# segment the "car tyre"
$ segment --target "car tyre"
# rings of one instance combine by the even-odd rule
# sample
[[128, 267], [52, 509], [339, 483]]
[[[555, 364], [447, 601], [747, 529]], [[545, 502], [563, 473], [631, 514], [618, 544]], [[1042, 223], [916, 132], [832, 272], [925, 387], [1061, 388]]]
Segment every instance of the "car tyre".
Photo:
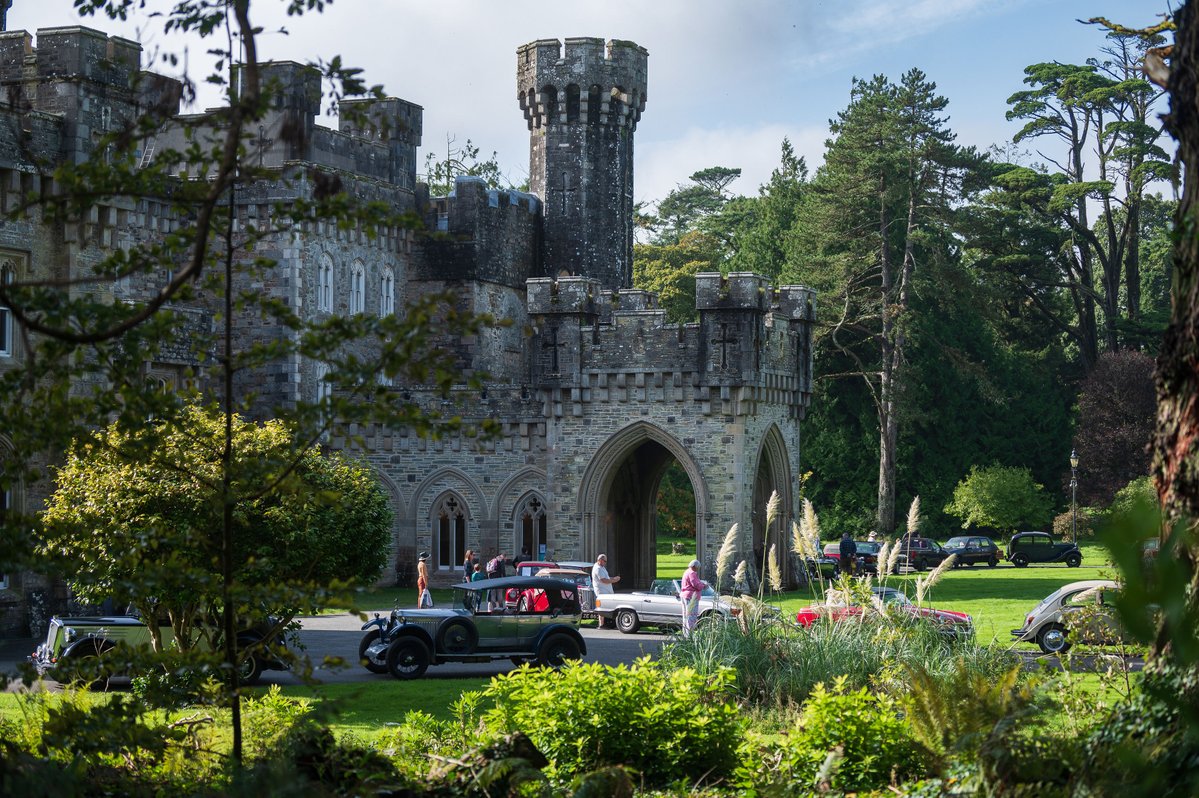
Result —
[[[100, 668], [101, 652], [93, 650], [85, 653], [79, 653], [74, 655], [73, 659], [81, 665], [90, 668]], [[104, 675], [82, 686], [86, 689], [95, 692], [105, 692], [109, 689], [110, 683], [110, 679], [109, 675]]]
[[1020, 553], [1012, 556], [1011, 561], [1015, 567], [1022, 568], [1029, 566], [1029, 559], [1027, 555]]
[[992, 557], [987, 563], [989, 568], [994, 568], [998, 566], [999, 561], [997, 557]]
[[1037, 633], [1036, 641], [1042, 652], [1046, 654], [1055, 655], [1062, 654], [1068, 651], [1071, 645], [1067, 637], [1067, 630], [1061, 625], [1056, 623], [1046, 625]]
[[537, 656], [537, 662], [544, 667], [559, 668], [569, 660], [576, 660], [581, 658], [581, 650], [578, 643], [567, 634], [560, 633], [550, 635], [541, 643]]
[[615, 623], [618, 630], [623, 633], [628, 634], [636, 633], [640, 627], [640, 622], [634, 610], [622, 609], [615, 614]]
[[402, 637], [392, 643], [388, 649], [387, 656], [388, 671], [397, 679], [408, 680], [419, 678], [425, 673], [430, 663], [430, 655], [427, 646], [419, 639], [412, 637]]
[[1075, 552], [1068, 555], [1065, 559], [1066, 565], [1071, 568], [1076, 568], [1080, 566], [1082, 560], [1081, 555]]
[[449, 618], [442, 623], [438, 630], [436, 640], [437, 650], [443, 653], [458, 656], [467, 655], [473, 653], [477, 645], [477, 630], [470, 622], [462, 618]]
[[254, 686], [259, 680], [263, 670], [263, 664], [259, 657], [252, 652], [243, 652], [240, 656], [237, 667], [238, 675], [238, 684], [245, 686]]
[[388, 648], [384, 647], [373, 660], [366, 652], [381, 638], [381, 631], [376, 629], [367, 633], [360, 642], [359, 651], [359, 660], [370, 673], [383, 674], [388, 672], [387, 658]]

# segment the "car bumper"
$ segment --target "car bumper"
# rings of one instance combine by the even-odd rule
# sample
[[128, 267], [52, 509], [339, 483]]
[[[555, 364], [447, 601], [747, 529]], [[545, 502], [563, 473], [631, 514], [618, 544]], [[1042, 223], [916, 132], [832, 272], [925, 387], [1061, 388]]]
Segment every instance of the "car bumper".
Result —
[[1032, 639], [1032, 631], [1034, 630], [1023, 628], [1010, 630], [1013, 642], [1025, 642]]

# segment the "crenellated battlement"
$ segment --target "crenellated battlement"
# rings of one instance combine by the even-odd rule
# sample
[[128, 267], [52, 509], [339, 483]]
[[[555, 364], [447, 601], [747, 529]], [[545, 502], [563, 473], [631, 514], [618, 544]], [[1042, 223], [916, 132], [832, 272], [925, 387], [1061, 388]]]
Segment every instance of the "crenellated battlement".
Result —
[[527, 307], [530, 315], [575, 314], [596, 315], [606, 303], [605, 293], [598, 281], [583, 277], [564, 276], [557, 278], [544, 278], [527, 280]]
[[531, 131], [547, 125], [577, 123], [635, 128], [646, 105], [648, 51], [632, 42], [588, 37], [566, 38], [565, 49], [557, 39], [535, 41], [518, 49], [518, 99]]
[[711, 310], [752, 310], [764, 312], [771, 308], [773, 297], [769, 280], [761, 275], [750, 273], [731, 273], [726, 276], [716, 273], [701, 273], [696, 275], [696, 306], [698, 311]]

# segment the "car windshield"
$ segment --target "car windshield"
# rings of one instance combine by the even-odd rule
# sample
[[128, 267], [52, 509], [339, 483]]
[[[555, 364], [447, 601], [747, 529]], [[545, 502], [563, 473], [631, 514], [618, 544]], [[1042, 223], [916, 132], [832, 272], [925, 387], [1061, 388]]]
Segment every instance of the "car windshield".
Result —
[[856, 544], [858, 554], [877, 554], [880, 548], [880, 544], [874, 542], [862, 541], [857, 541]]
[[900, 592], [892, 590], [888, 590], [874, 595], [887, 605], [901, 606], [910, 605], [911, 602], [906, 595]]

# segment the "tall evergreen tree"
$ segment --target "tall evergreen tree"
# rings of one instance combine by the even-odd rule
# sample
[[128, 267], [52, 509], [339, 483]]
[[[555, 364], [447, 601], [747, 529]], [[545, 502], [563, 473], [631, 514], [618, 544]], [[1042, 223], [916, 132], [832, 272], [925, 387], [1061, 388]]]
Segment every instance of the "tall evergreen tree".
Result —
[[919, 69], [911, 69], [896, 85], [883, 76], [854, 81], [849, 106], [830, 123], [832, 133], [823, 167], [818, 171], [803, 221], [796, 228], [797, 257], [789, 263], [787, 277], [814, 285], [828, 297], [823, 305], [835, 314], [824, 321], [826, 344], [848, 367], [825, 378], [855, 378], [865, 387], [876, 414], [879, 438], [879, 465], [875, 529], [886, 534], [895, 529], [897, 447], [913, 299], [913, 273], [931, 257], [942, 257], [945, 238], [934, 231], [946, 224], [953, 207], [963, 195], [966, 173], [976, 157], [956, 146], [943, 113], [948, 103]]

